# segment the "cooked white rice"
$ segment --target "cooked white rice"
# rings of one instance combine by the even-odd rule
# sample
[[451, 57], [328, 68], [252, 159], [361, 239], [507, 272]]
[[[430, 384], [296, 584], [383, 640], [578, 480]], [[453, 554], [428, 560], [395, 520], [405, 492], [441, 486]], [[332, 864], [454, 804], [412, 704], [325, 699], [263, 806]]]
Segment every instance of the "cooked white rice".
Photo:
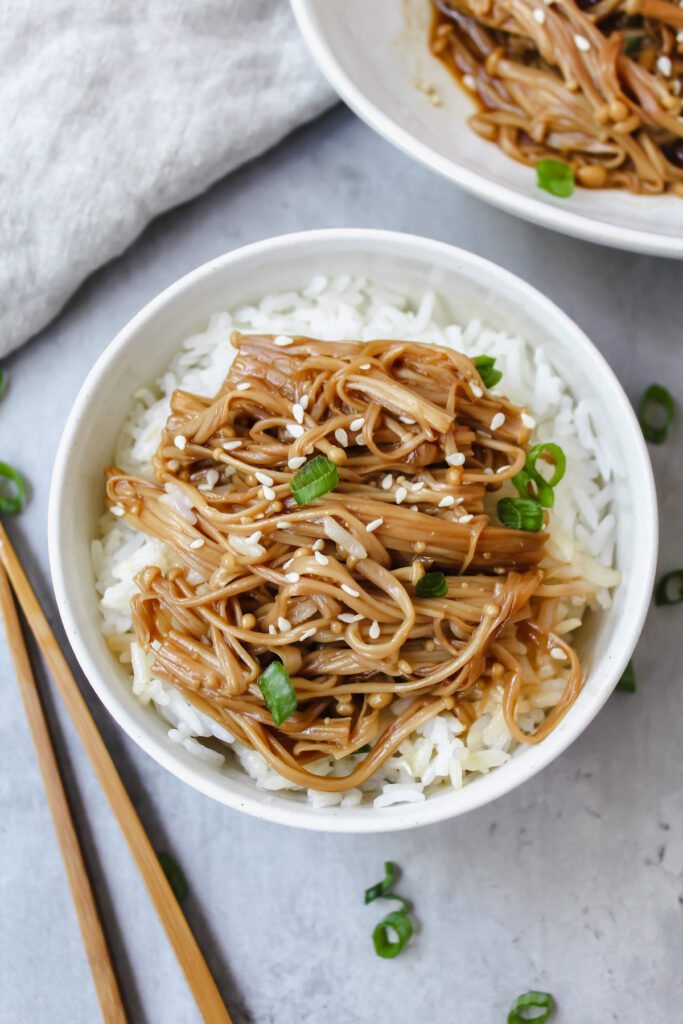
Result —
[[[553, 441], [562, 446], [567, 457], [567, 472], [556, 489], [547, 550], [550, 557], [579, 567], [592, 589], [587, 603], [575, 598], [568, 602], [560, 628], [567, 635], [580, 626], [587, 606], [608, 608], [611, 588], [620, 580], [614, 569], [616, 529], [613, 507], [612, 467], [592, 428], [590, 400], [575, 400], [542, 347], [533, 348], [523, 338], [487, 329], [476, 319], [463, 328], [450, 322], [445, 305], [432, 290], [425, 293], [417, 308], [406, 296], [346, 275], [334, 277], [315, 276], [303, 291], [266, 295], [258, 304], [212, 315], [205, 332], [187, 338], [164, 374], [152, 385], [136, 390], [128, 418], [116, 443], [115, 462], [126, 471], [152, 477], [151, 461], [170, 410], [170, 397], [176, 387], [208, 397], [215, 394], [224, 380], [235, 352], [229, 341], [232, 330], [308, 335], [327, 340], [394, 338], [451, 346], [471, 356], [486, 353], [495, 357], [504, 377], [499, 388], [515, 403], [527, 406], [534, 419], [532, 442]], [[110, 647], [130, 669], [132, 691], [142, 704], [150, 704], [170, 723], [169, 738], [220, 770], [226, 758], [235, 756], [260, 789], [299, 789], [272, 770], [260, 755], [235, 742], [226, 730], [194, 708], [178, 691], [152, 673], [153, 654], [146, 654], [135, 641], [130, 612], [135, 573], [151, 563], [165, 570], [177, 563], [173, 551], [163, 543], [147, 538], [108, 512], [101, 519], [101, 536], [92, 543], [92, 557], [102, 616], [102, 628]], [[420, 801], [441, 786], [458, 788], [508, 761], [516, 746], [504, 722], [500, 690], [493, 689], [485, 713], [467, 731], [452, 713], [443, 713], [416, 731], [368, 782], [345, 793], [307, 792], [314, 807], [349, 806], [372, 801], [379, 808], [402, 802]], [[534, 699], [520, 700], [517, 715], [521, 728], [533, 731], [562, 694], [565, 678], [561, 664], [540, 680]], [[324, 757], [312, 769], [322, 775], [346, 775], [353, 757], [339, 762]], [[404, 703], [398, 700], [389, 709], [399, 713]]]

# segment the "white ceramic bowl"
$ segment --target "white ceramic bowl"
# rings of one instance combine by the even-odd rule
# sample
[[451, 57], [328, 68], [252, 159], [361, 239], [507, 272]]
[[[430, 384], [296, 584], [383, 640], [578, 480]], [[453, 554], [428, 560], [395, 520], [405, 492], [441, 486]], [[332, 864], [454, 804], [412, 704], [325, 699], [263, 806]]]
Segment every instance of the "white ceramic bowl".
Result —
[[[656, 559], [657, 515], [651, 467], [639, 427], [627, 398], [606, 362], [577, 326], [554, 305], [523, 281], [489, 262], [445, 244], [413, 236], [380, 231], [331, 229], [278, 237], [231, 252], [193, 271], [148, 304], [112, 341], [86, 379], [66, 426], [54, 468], [49, 513], [49, 548], [54, 587], [66, 632], [86, 677], [120, 726], [160, 764], [204, 793], [228, 805], [276, 822], [329, 831], [368, 832], [408, 828], [444, 819], [482, 805], [519, 785], [555, 758], [581, 733], [609, 696], [633, 650], [648, 607]], [[477, 317], [493, 328], [512, 330], [545, 347], [576, 394], [594, 398], [602, 411], [597, 430], [610, 444], [618, 471], [616, 504], [619, 562], [624, 577], [609, 611], [591, 615], [580, 634], [580, 654], [589, 674], [579, 698], [555, 731], [542, 744], [522, 748], [509, 762], [458, 791], [444, 790], [419, 803], [376, 810], [371, 806], [313, 809], [301, 794], [261, 791], [239, 768], [218, 769], [198, 760], [167, 737], [167, 726], [150, 707], [142, 707], [133, 696], [126, 673], [107, 648], [103, 638], [89, 550], [103, 507], [103, 467], [111, 461], [114, 442], [130, 405], [132, 391], [161, 374], [182, 339], [203, 326], [211, 313], [255, 300], [266, 292], [301, 288], [314, 274], [357, 273], [418, 297], [430, 286], [446, 298], [455, 322]]]
[[[347, 0], [336, 3], [325, 0], [290, 0], [304, 37], [325, 76], [349, 106], [367, 123], [402, 150], [484, 200], [524, 218], [568, 234], [620, 248], [683, 259], [683, 200], [675, 196], [637, 196], [612, 190], [577, 189], [570, 199], [558, 199], [536, 188], [535, 172], [505, 156], [496, 146], [481, 139], [465, 123], [475, 107], [442, 64], [429, 54], [425, 39], [430, 16], [429, 0]], [[433, 81], [444, 103], [437, 108], [412, 83], [417, 79]]]

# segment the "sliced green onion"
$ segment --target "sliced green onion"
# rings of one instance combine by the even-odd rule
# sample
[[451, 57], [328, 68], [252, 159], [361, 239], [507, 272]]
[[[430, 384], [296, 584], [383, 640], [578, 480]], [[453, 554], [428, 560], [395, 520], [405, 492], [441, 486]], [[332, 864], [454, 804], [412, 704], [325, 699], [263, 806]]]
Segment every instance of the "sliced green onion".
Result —
[[572, 195], [574, 188], [574, 173], [572, 168], [565, 163], [550, 159], [543, 159], [536, 164], [537, 183], [538, 187], [560, 198], [566, 198]]
[[[655, 605], [659, 606], [666, 605], [674, 605], [683, 602], [683, 569], [679, 569], [670, 572], [663, 576], [657, 583], [654, 593], [654, 597]], [[670, 585], [673, 581], [675, 585], [673, 594], [672, 594]]]
[[339, 478], [337, 467], [331, 460], [324, 456], [318, 455], [313, 458], [300, 469], [290, 482], [290, 490], [298, 505], [306, 504], [320, 497], [331, 490], [337, 485]]
[[636, 691], [636, 683], [633, 662], [630, 660], [620, 679], [616, 686], [616, 689], [623, 692], [629, 692], [631, 693]]
[[499, 500], [497, 504], [497, 514], [502, 524], [508, 528], [533, 532], [537, 532], [542, 529], [544, 522], [544, 514], [543, 509], [537, 501], [525, 498], [513, 498], [507, 497]]
[[280, 661], [274, 660], [258, 678], [258, 684], [275, 725], [279, 727], [297, 708], [297, 697], [289, 676], [283, 665]]
[[20, 512], [24, 504], [25, 492], [25, 483], [19, 473], [6, 463], [0, 462], [0, 476], [12, 482], [16, 490], [15, 495], [10, 495], [0, 494], [0, 513], [7, 514], [16, 514]]
[[548, 485], [553, 488], [558, 484], [563, 477], [566, 471], [566, 457], [561, 447], [554, 443], [547, 442], [536, 445], [527, 454], [526, 467], [530, 473], [537, 472], [536, 467], [537, 460], [541, 458], [552, 461], [554, 465], [554, 470], [552, 476], [547, 481]]
[[443, 597], [447, 595], [448, 587], [444, 573], [440, 571], [436, 571], [427, 573], [416, 582], [415, 589], [417, 597], [426, 598]]
[[369, 753], [372, 749], [370, 744], [368, 742], [353, 753], [357, 754], [362, 754]]
[[392, 862], [385, 862], [385, 878], [380, 882], [366, 889], [365, 894], [365, 903], [366, 905], [385, 894], [393, 884], [396, 876], [396, 865]]
[[186, 879], [182, 870], [176, 861], [170, 853], [163, 851], [158, 853], [158, 859], [177, 900], [181, 902], [187, 897], [189, 890]]
[[536, 471], [530, 472], [525, 466], [521, 471], [510, 480], [524, 498], [530, 498], [544, 507], [552, 508], [554, 504], [554, 493], [552, 488], [546, 480]]
[[[648, 386], [641, 399], [638, 412], [638, 416], [642, 431], [646, 439], [652, 443], [657, 444], [663, 443], [667, 437], [674, 418], [675, 406], [673, 397], [667, 389], [660, 385], [654, 383]], [[652, 406], [658, 407], [663, 413], [664, 422], [653, 422], [650, 415], [653, 411]], [[662, 413], [660, 411], [659, 420]]]
[[474, 363], [484, 384], [487, 389], [491, 388], [501, 380], [503, 375], [502, 372], [494, 368], [495, 358], [487, 355], [481, 355], [474, 358]]
[[627, 55], [631, 55], [639, 50], [641, 43], [641, 37], [635, 36], [627, 36], [625, 41], [624, 52]]
[[[389, 913], [375, 928], [372, 937], [375, 951], [381, 958], [394, 958], [403, 950], [413, 934], [413, 925], [410, 917], [406, 910], [403, 909]], [[388, 931], [389, 927], [397, 934], [397, 940], [392, 942]]]
[[[534, 991], [530, 991], [518, 997], [511, 1009], [508, 1016], [508, 1024], [522, 1024], [527, 1021], [533, 1021], [537, 1024], [544, 1024], [548, 1019], [555, 1005], [553, 997], [549, 993]], [[530, 1014], [526, 1011], [539, 1009], [543, 1012]]]

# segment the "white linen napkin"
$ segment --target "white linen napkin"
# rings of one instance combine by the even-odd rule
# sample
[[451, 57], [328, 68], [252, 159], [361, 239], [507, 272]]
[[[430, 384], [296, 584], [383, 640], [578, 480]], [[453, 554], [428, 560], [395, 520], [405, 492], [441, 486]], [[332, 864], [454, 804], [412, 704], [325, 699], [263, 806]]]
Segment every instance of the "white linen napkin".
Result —
[[7, 0], [0, 8], [0, 355], [9, 352], [46, 324], [88, 274], [124, 249], [156, 214], [194, 196], [241, 163], [264, 151], [297, 125], [318, 114], [335, 99], [307, 51], [285, 0]]

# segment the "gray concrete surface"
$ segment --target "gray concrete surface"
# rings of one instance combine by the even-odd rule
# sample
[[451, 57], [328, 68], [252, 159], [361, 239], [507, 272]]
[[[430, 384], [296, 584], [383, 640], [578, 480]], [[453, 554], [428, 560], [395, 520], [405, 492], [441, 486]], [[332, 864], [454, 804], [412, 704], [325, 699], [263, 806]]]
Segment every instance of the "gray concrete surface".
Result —
[[[174, 852], [190, 882], [187, 914], [214, 971], [236, 1024], [503, 1023], [513, 997], [531, 987], [549, 989], [559, 1002], [558, 1022], [637, 1024], [683, 1021], [682, 941], [683, 929], [683, 680], [680, 672], [683, 607], [652, 610], [635, 656], [639, 688], [634, 696], [617, 693], [573, 747], [543, 773], [504, 799], [460, 819], [412, 833], [363, 838], [315, 835], [258, 822], [210, 802], [164, 772], [119, 731], [79, 675], [86, 697], [154, 844]], [[450, 241], [498, 261], [547, 293], [583, 327], [610, 361], [634, 403], [650, 380], [665, 383], [683, 400], [681, 264], [620, 252], [572, 240], [515, 219], [472, 199], [388, 146], [340, 107], [204, 195], [153, 224], [126, 254], [90, 279], [51, 327], [4, 364], [12, 383], [0, 410], [0, 457], [25, 469], [34, 490], [26, 514], [7, 525], [43, 601], [57, 626], [48, 573], [46, 515], [51, 467], [63, 423], [87, 370], [115, 333], [144, 303], [181, 274], [230, 248], [280, 232], [329, 225], [366, 225], [407, 230]], [[3, 635], [0, 639], [0, 1023], [5, 1024], [91, 1024], [99, 1019], [94, 992]], [[46, 702], [134, 1024], [191, 1024], [200, 1018], [102, 794], [52, 688]], [[362, 905], [363, 888], [381, 876], [385, 858], [403, 866], [402, 891], [414, 900], [420, 928], [409, 950], [395, 961], [378, 960], [369, 937], [381, 910]], [[683, 426], [680, 418], [668, 445], [651, 449], [658, 485], [662, 528], [660, 571], [682, 565]]]

